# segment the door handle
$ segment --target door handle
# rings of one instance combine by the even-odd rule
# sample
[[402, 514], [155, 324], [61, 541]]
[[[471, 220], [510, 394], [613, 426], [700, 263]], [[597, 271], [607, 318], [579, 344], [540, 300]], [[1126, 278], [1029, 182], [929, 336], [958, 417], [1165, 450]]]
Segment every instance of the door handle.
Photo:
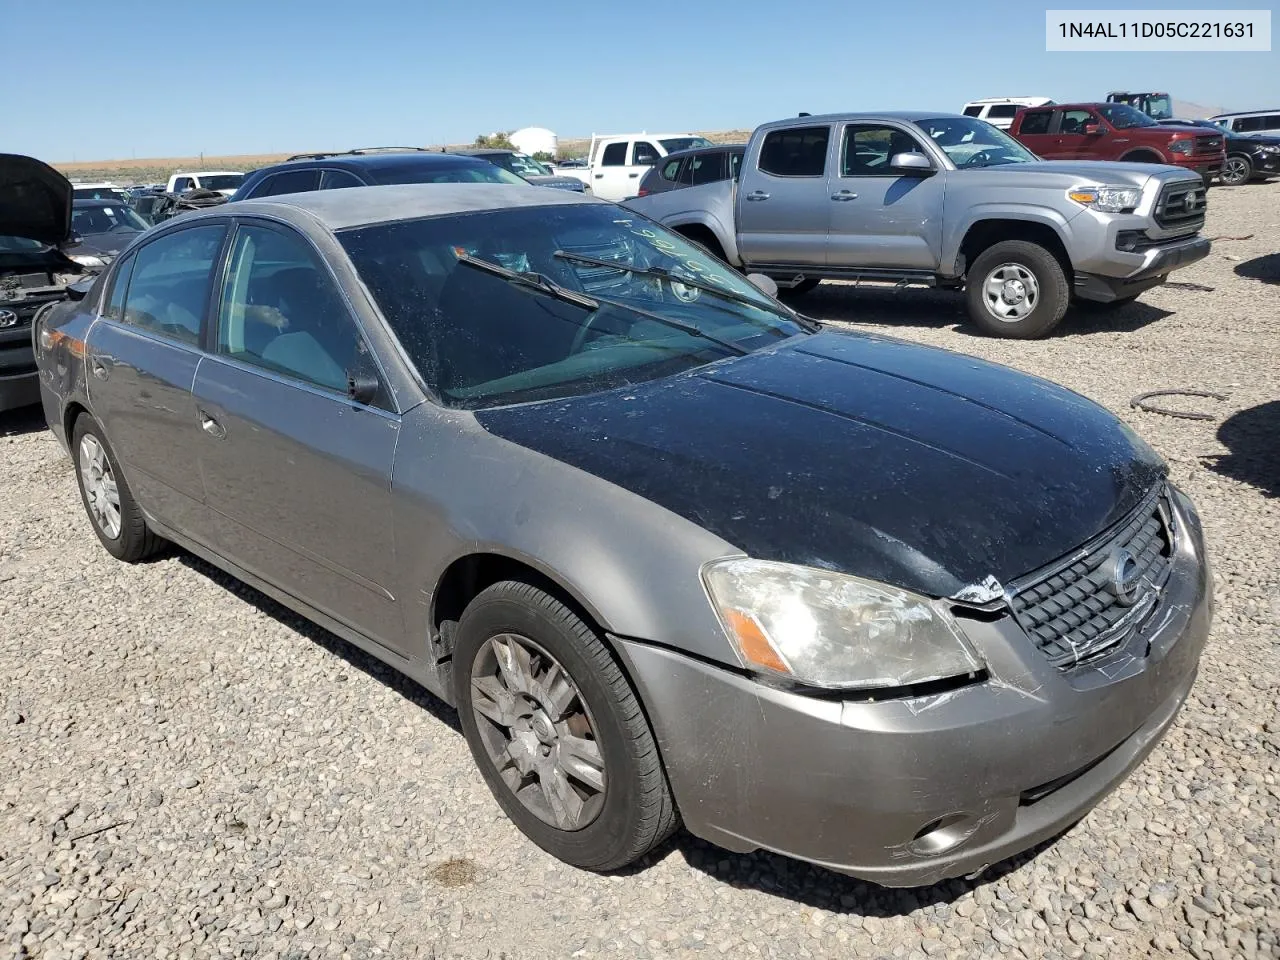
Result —
[[111, 365], [109, 361], [98, 357], [91, 358], [91, 370], [95, 378], [105, 381], [109, 378]]
[[762, 191], [757, 190], [746, 195], [746, 201], [762, 201], [770, 198], [770, 194]]
[[638, 172], [633, 172], [628, 175], [629, 178], [636, 178], [639, 176]]
[[199, 414], [201, 421], [201, 427], [205, 432], [216, 439], [223, 439], [226, 435], [226, 429], [213, 417], [206, 412], [200, 409]]
[[594, 174], [594, 178], [597, 179], [601, 179], [605, 176], [604, 175], [603, 173], [596, 173], [598, 174]]
[[832, 201], [851, 201], [857, 199], [858, 195], [847, 190], [841, 190], [831, 196]]

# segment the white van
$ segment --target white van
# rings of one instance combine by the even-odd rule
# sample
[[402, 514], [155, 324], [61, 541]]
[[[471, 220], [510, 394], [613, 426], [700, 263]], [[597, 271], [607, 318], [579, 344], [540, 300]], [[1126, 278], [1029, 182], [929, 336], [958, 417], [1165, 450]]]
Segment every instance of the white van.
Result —
[[1229, 132], [1244, 135], [1255, 135], [1280, 136], [1280, 109], [1272, 110], [1223, 114], [1208, 118], [1213, 122]]
[[1006, 97], [981, 99], [966, 103], [962, 111], [964, 115], [984, 120], [1000, 129], [1008, 129], [1017, 111], [1025, 107], [1037, 107], [1055, 104], [1054, 100], [1042, 97]]

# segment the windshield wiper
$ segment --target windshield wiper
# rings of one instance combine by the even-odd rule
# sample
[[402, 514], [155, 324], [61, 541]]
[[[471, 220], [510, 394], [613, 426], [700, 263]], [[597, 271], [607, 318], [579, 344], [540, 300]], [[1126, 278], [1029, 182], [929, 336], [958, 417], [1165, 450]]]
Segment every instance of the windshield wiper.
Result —
[[767, 303], [763, 303], [748, 297], [707, 282], [694, 279], [682, 274], [675, 274], [666, 268], [658, 267], [642, 267], [622, 261], [612, 261], [559, 250], [553, 254], [557, 258], [599, 267], [619, 269], [637, 275], [654, 277], [698, 289], [740, 304], [765, 310], [788, 320], [795, 320], [797, 316], [794, 311]]
[[530, 289], [541, 292], [556, 299], [594, 311], [599, 309], [600, 302], [589, 296], [565, 288], [543, 274], [531, 271], [517, 271], [487, 260], [463, 253], [455, 253], [458, 262], [489, 273]]
[[622, 302], [590, 296], [565, 288], [543, 274], [531, 271], [516, 271], [493, 262], [464, 253], [455, 253], [458, 262], [492, 274], [513, 283], [594, 312], [605, 304], [644, 316], [666, 326], [714, 343], [738, 355], [747, 355], [750, 351], [733, 342], [715, 336], [694, 325], [644, 310]]

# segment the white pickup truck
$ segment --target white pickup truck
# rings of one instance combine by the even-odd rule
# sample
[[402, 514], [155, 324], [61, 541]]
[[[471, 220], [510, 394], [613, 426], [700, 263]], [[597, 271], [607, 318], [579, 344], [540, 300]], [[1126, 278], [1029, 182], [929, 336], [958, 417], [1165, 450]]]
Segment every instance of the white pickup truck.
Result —
[[586, 167], [555, 167], [555, 174], [573, 177], [584, 182], [596, 197], [616, 202], [638, 196], [640, 181], [651, 167], [668, 154], [692, 148], [714, 146], [712, 142], [703, 137], [686, 133], [642, 133], [592, 137]]
[[181, 193], [195, 189], [215, 191], [230, 197], [237, 190], [244, 178], [245, 173], [232, 171], [203, 171], [199, 172], [175, 173], [169, 179], [165, 191], [170, 194]]

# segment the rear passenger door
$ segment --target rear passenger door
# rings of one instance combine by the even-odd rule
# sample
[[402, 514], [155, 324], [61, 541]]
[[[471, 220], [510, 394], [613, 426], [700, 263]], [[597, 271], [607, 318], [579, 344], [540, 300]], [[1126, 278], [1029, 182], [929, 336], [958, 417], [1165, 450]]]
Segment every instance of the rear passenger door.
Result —
[[216, 270], [227, 231], [226, 222], [204, 223], [164, 233], [135, 250], [115, 268], [101, 315], [91, 328], [86, 341], [87, 384], [90, 410], [101, 424], [140, 506], [160, 522], [203, 542], [207, 536], [203, 486], [198, 461], [197, 419], [191, 388], [202, 357], [201, 344]]
[[[199, 462], [219, 552], [242, 568], [389, 648], [404, 650], [404, 625], [391, 590], [395, 562], [390, 507], [391, 468], [400, 420], [385, 398], [385, 385], [359, 324], [336, 281], [310, 243], [292, 228], [247, 219], [240, 222], [230, 245], [209, 355], [199, 369], [193, 390], [196, 412], [190, 431], [200, 442]], [[371, 377], [382, 386], [372, 400], [358, 403], [347, 394], [349, 377]]]
[[831, 203], [827, 195], [827, 177], [831, 139], [831, 126], [824, 124], [771, 130], [764, 135], [758, 156], [753, 158], [753, 168], [743, 174], [738, 190], [737, 205], [738, 249], [747, 264], [821, 265], [826, 263], [826, 247]]
[[591, 185], [594, 195], [600, 198], [615, 201], [623, 199], [627, 194], [627, 184], [631, 182], [628, 175], [631, 169], [628, 164], [628, 154], [631, 148], [630, 143], [624, 139], [605, 143], [600, 153], [598, 162], [591, 175], [592, 179]]

